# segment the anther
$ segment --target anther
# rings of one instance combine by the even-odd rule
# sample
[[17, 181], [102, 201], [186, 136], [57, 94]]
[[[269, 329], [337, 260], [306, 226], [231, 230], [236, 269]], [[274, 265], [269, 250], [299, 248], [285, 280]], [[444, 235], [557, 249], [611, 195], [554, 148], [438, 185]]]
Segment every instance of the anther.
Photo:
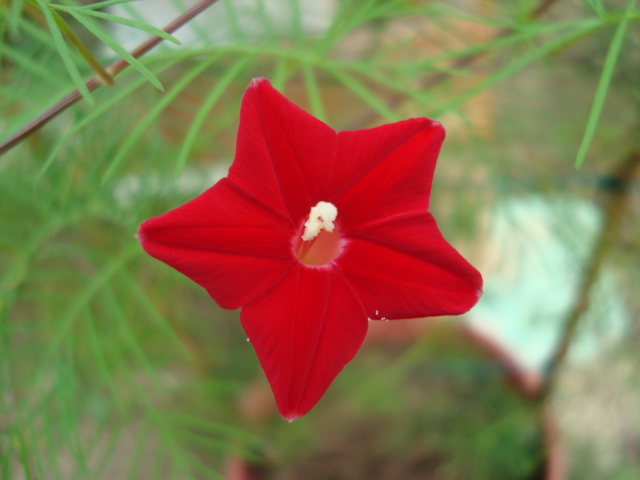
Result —
[[333, 232], [334, 228], [334, 222], [337, 216], [337, 208], [332, 204], [328, 202], [320, 201], [317, 205], [311, 208], [308, 220], [304, 225], [305, 229], [302, 238], [305, 242], [311, 240], [318, 236], [322, 229], [324, 229], [329, 232]]

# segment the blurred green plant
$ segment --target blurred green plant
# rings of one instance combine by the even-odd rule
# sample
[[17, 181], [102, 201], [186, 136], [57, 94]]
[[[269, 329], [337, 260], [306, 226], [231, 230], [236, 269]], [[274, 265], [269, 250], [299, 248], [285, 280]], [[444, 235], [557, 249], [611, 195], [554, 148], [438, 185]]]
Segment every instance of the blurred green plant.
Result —
[[[456, 158], [447, 152], [434, 206], [449, 213], [444, 232], [469, 234], [482, 204], [493, 200], [494, 191], [480, 192], [475, 176], [488, 176], [498, 189], [505, 178], [526, 190], [563, 191], [573, 188], [563, 178], [583, 179], [606, 172], [628, 146], [624, 136], [633, 115], [607, 111], [606, 99], [639, 111], [638, 59], [634, 57], [640, 13], [634, 3], [590, 1], [576, 6], [552, 1], [489, 2], [396, 0], [340, 0], [328, 11], [325, 26], [311, 28], [304, 20], [308, 2], [283, 0], [278, 11], [266, 0], [242, 3], [220, 0], [204, 23], [193, 24], [193, 41], [136, 57], [126, 49], [115, 25], [123, 25], [178, 43], [174, 37], [148, 24], [134, 6], [152, 3], [123, 0], [95, 2], [32, 0], [0, 1], [0, 142], [5, 141], [75, 88], [85, 98], [0, 158], [0, 475], [1, 479], [216, 478], [227, 455], [250, 456], [261, 448], [264, 436], [238, 414], [237, 401], [247, 381], [257, 375], [258, 367], [237, 324], [223, 321], [236, 317], [213, 306], [202, 292], [174, 272], [144, 258], [133, 236], [140, 221], [191, 198], [221, 176], [232, 158], [240, 95], [252, 77], [265, 76], [336, 129], [359, 128], [418, 115], [447, 119], [471, 140], [448, 147]], [[525, 96], [518, 97], [506, 120], [493, 119], [490, 108], [485, 121], [498, 123], [496, 138], [503, 148], [490, 150], [482, 140], [482, 128], [469, 109], [470, 102], [529, 75], [540, 63], [557, 73], [566, 60], [582, 68], [564, 93], [593, 98], [591, 109], [568, 107], [540, 115]], [[133, 66], [116, 79], [105, 65], [114, 60], [106, 49]], [[579, 166], [593, 149], [599, 160], [583, 175], [572, 172], [572, 155]], [[85, 80], [94, 74], [108, 87], [89, 92]], [[515, 136], [530, 150], [525, 156], [512, 155]], [[187, 2], [171, 0], [173, 7], [186, 12]], [[118, 6], [127, 18], [108, 10]], [[571, 190], [583, 194], [584, 183]], [[574, 53], [584, 47], [586, 59]]]
[[61, 5], [42, 0], [20, 0], [12, 3], [9, 27], [14, 36], [18, 34], [20, 26], [24, 20], [20, 14], [23, 9], [28, 16], [40, 21], [44, 20], [48, 28], [56, 49], [76, 87], [90, 104], [93, 104], [93, 99], [83, 80], [70, 50], [64, 40], [65, 37], [74, 48], [76, 53], [80, 55], [106, 85], [113, 86], [113, 79], [64, 19], [59, 15], [63, 11], [83, 26], [101, 42], [110, 48], [140, 72], [148, 81], [159, 89], [163, 90], [161, 83], [145, 66], [117, 43], [94, 19], [100, 19], [121, 24], [144, 31], [175, 43], [180, 44], [174, 37], [160, 29], [141, 22], [109, 14], [97, 10], [118, 4], [127, 3], [134, 0], [112, 0], [85, 5]]

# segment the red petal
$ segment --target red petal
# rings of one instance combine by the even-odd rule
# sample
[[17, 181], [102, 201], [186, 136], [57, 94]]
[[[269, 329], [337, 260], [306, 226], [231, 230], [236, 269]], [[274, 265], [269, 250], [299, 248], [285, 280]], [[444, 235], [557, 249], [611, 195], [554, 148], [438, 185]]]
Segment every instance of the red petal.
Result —
[[273, 88], [266, 79], [254, 79], [243, 97], [237, 143], [236, 158], [229, 172], [229, 177], [261, 201], [279, 211], [287, 211], [295, 224], [299, 224], [308, 216], [310, 208], [323, 199], [330, 186], [330, 178], [335, 160], [336, 133], [329, 127], [298, 107]]
[[479, 272], [473, 267], [442, 237], [432, 216], [428, 213], [410, 213], [387, 220], [362, 226], [358, 233], [347, 238], [342, 255], [335, 261], [365, 307], [368, 317], [379, 319], [383, 318], [392, 319], [461, 314], [469, 310], [478, 300], [481, 294], [482, 278]]
[[357, 300], [343, 278], [330, 269], [309, 267], [299, 264], [288, 272], [282, 281], [262, 296], [244, 307], [241, 312], [242, 324], [254, 347], [274, 393], [279, 411], [285, 419], [292, 420], [305, 414], [315, 405], [344, 365], [351, 360], [363, 341], [367, 328], [367, 320]]
[[339, 189], [340, 195], [335, 204], [338, 208], [340, 224], [346, 232], [356, 230], [359, 225], [368, 221], [405, 213], [409, 211], [427, 211], [433, 174], [437, 158], [444, 136], [444, 130], [439, 123], [426, 118], [418, 118], [382, 126], [374, 129], [339, 133], [336, 160], [341, 169], [336, 172], [336, 185], [340, 185]]
[[288, 220], [251, 197], [227, 179], [223, 179], [214, 186], [193, 200], [173, 210], [144, 222], [140, 227], [138, 237], [144, 249], [152, 256], [166, 263], [204, 287], [208, 292], [222, 307], [232, 309], [238, 308], [272, 286], [296, 262], [292, 249], [293, 228]]

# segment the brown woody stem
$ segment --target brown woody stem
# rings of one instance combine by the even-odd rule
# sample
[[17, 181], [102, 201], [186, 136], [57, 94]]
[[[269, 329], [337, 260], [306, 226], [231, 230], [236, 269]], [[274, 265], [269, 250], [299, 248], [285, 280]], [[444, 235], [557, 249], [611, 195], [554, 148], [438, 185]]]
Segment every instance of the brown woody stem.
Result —
[[604, 225], [595, 245], [589, 262], [585, 267], [580, 287], [573, 307], [566, 318], [563, 331], [557, 347], [550, 360], [546, 375], [545, 383], [541, 391], [541, 398], [546, 397], [553, 388], [557, 377], [559, 368], [566, 356], [571, 342], [574, 337], [581, 318], [588, 308], [591, 290], [598, 278], [601, 267], [606, 256], [614, 245], [618, 237], [621, 225], [629, 206], [630, 198], [630, 187], [634, 179], [640, 170], [640, 148], [636, 145], [607, 180], [610, 187], [606, 189], [607, 196], [604, 211]]
[[[61, 99], [55, 104], [19, 130], [0, 144], [0, 156], [29, 136], [65, 110], [81, 98], [81, 94], [79, 90], [75, 90]], [[177, 18], [163, 29], [167, 33], [171, 33], [185, 24], [204, 10], [219, 0], [204, 0], [194, 6]], [[135, 58], [138, 58], [145, 54], [163, 41], [163, 37], [154, 36], [129, 53]], [[123, 71], [129, 64], [123, 59], [119, 59], [106, 69], [106, 70], [113, 78]], [[105, 84], [98, 76], [94, 76], [86, 84], [87, 90], [92, 91]]]

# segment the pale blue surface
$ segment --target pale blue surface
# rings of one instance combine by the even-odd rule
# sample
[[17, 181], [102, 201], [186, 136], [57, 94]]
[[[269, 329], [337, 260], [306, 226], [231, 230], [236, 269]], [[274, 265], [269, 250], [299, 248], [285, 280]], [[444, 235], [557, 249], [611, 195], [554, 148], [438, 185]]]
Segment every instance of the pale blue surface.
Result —
[[[582, 270], [597, 237], [601, 222], [600, 212], [595, 206], [582, 200], [563, 198], [549, 199], [538, 195], [504, 200], [494, 209], [488, 222], [484, 264], [479, 266], [485, 281], [484, 294], [477, 306], [468, 315], [468, 323], [500, 343], [524, 368], [543, 369], [558, 340], [562, 325], [573, 304], [581, 279]], [[628, 323], [628, 312], [617, 290], [614, 273], [605, 266], [592, 293], [591, 304], [580, 325], [580, 330], [570, 351], [570, 358], [574, 361], [588, 358], [596, 354], [599, 348], [619, 337]]]

